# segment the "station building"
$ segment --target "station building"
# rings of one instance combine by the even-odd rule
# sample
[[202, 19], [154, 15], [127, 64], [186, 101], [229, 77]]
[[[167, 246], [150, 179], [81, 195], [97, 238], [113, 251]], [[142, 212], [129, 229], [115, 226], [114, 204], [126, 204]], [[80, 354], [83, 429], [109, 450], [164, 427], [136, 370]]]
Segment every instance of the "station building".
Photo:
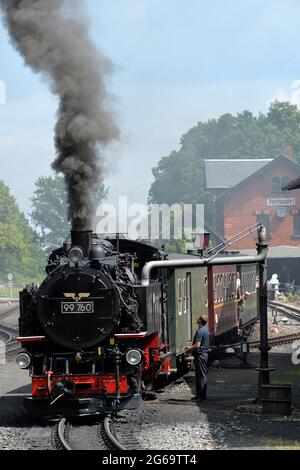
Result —
[[[215, 228], [225, 239], [229, 239], [239, 232], [260, 221], [266, 227], [268, 240], [270, 248], [269, 255], [269, 267], [275, 272], [280, 270], [281, 282], [287, 282], [296, 281], [300, 286], [300, 271], [298, 267], [300, 260], [300, 190], [285, 193], [281, 188], [296, 178], [300, 176], [300, 167], [293, 158], [292, 152], [287, 152], [273, 159], [215, 159], [205, 160], [205, 169], [206, 189], [211, 192], [215, 207]], [[254, 247], [257, 239], [256, 233], [250, 233], [246, 237], [240, 240], [233, 248], [250, 254]]]

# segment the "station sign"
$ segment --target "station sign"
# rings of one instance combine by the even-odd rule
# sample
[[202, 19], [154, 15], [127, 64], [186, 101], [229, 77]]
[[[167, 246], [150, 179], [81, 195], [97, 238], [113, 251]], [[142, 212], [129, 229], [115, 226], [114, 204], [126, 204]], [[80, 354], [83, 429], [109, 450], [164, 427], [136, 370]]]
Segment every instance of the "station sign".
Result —
[[292, 197], [290, 198], [271, 198], [271, 197], [267, 199], [267, 205], [268, 207], [275, 206], [285, 206], [283, 207], [290, 206], [295, 206], [296, 204], [296, 199]]

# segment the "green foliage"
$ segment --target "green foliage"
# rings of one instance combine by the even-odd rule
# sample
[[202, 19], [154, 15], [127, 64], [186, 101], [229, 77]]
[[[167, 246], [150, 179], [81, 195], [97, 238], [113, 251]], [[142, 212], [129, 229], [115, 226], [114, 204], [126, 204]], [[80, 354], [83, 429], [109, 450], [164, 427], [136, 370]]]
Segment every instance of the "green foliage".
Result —
[[206, 215], [210, 221], [213, 204], [211, 193], [205, 190], [204, 171], [204, 159], [215, 158], [273, 158], [277, 156], [289, 145], [293, 148], [296, 157], [300, 162], [300, 113], [295, 106], [288, 103], [273, 102], [270, 106], [268, 113], [255, 116], [249, 111], [245, 111], [234, 116], [230, 114], [226, 114], [217, 119], [212, 119], [206, 122], [200, 122], [182, 137], [180, 151], [173, 151], [169, 156], [162, 158], [153, 170], [154, 180], [149, 192], [149, 203], [172, 204], [176, 202], [206, 204]]
[[293, 293], [291, 292], [287, 294], [286, 293], [286, 298], [288, 302], [292, 302], [299, 301], [300, 299], [300, 292], [298, 289], [297, 291]]
[[[37, 180], [35, 184], [35, 190], [31, 200], [33, 209], [31, 215], [32, 222], [40, 234], [40, 240], [42, 244], [48, 251], [62, 244], [67, 237], [70, 231], [70, 223], [67, 216], [67, 195], [63, 176], [51, 176], [49, 177], [42, 177]], [[102, 183], [92, 193], [95, 207], [100, 204], [107, 195], [107, 191]]]
[[168, 253], [186, 253], [186, 240], [180, 240], [172, 239], [174, 240], [166, 241], [165, 245], [166, 249], [167, 254]]
[[0, 180], [0, 277], [2, 281], [6, 282], [8, 273], [11, 272], [15, 275], [15, 281], [19, 283], [25, 282], [38, 282], [41, 280], [45, 263], [45, 258], [43, 253], [38, 244], [37, 235], [29, 224], [23, 213], [21, 213], [15, 199], [10, 193], [9, 188]]

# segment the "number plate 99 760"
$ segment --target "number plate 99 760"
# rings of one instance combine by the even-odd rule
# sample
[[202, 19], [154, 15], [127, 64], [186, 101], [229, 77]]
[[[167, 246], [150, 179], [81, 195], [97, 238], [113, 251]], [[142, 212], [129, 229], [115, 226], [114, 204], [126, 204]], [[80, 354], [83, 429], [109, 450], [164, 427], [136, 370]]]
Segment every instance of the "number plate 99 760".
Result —
[[62, 302], [61, 305], [61, 311], [63, 314], [80, 313], [94, 313], [94, 302]]

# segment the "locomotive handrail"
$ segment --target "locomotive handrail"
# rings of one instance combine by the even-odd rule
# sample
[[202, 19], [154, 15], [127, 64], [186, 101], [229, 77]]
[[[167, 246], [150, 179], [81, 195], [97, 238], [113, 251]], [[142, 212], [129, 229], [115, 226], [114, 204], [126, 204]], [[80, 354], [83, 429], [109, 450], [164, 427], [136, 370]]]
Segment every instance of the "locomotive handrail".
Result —
[[265, 227], [261, 226], [258, 233], [257, 254], [256, 256], [248, 256], [244, 255], [238, 256], [231, 256], [215, 258], [214, 257], [191, 259], [172, 260], [154, 261], [145, 264], [141, 276], [141, 282], [143, 286], [148, 286], [150, 283], [150, 276], [153, 269], [160, 268], [192, 267], [201, 266], [229, 265], [236, 264], [252, 264], [261, 263], [267, 258], [268, 246], [266, 236], [266, 231]]

